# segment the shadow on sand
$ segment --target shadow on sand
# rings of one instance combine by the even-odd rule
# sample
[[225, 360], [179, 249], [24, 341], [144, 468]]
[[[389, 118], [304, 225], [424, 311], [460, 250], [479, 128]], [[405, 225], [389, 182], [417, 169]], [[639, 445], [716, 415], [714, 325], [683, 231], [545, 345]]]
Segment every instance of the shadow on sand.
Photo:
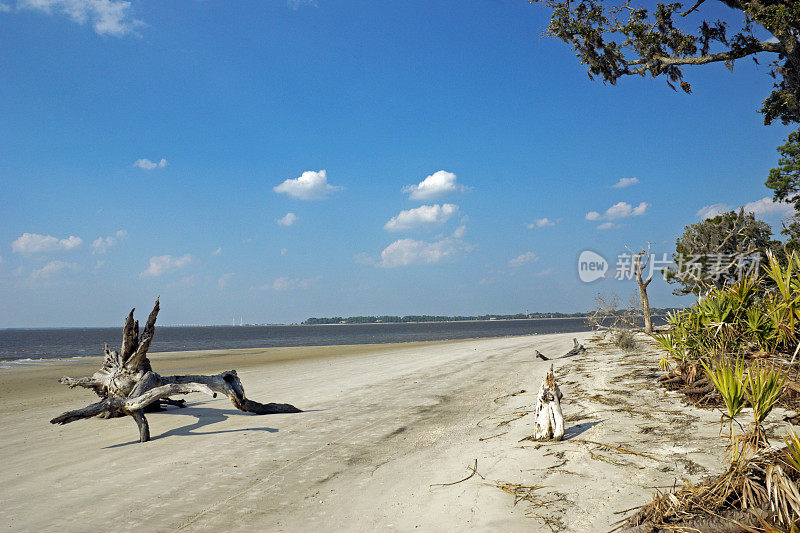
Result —
[[[195, 421], [180, 427], [174, 428], [160, 434], [152, 436], [150, 440], [154, 441], [173, 436], [185, 436], [218, 434], [255, 431], [262, 431], [270, 433], [277, 433], [279, 429], [265, 426], [235, 429], [208, 431], [197, 431], [203, 428], [226, 420], [232, 416], [252, 416], [261, 418], [260, 416], [233, 409], [224, 409], [204, 407], [198, 407], [199, 404], [191, 404], [187, 403], [185, 408], [172, 409], [159, 413], [154, 413], [149, 416], [172, 415], [185, 415], [196, 417]], [[139, 443], [138, 439], [132, 441], [109, 446], [104, 449], [111, 449]]]
[[598, 420], [596, 421], [586, 422], [569, 427], [565, 429], [564, 434], [562, 440], [569, 440], [574, 438], [582, 434], [597, 425], [604, 421], [602, 420]]

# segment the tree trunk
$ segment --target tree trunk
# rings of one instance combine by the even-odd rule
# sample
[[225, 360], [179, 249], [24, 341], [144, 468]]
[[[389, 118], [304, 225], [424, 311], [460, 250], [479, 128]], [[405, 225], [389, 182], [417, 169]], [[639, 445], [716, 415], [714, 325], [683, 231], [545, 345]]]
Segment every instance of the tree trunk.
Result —
[[78, 386], [94, 390], [102, 399], [83, 408], [66, 412], [49, 421], [54, 424], [63, 424], [96, 416], [103, 418], [128, 415], [134, 419], [139, 429], [140, 443], [150, 440], [149, 426], [144, 411], [162, 404], [183, 406], [182, 401], [170, 400], [171, 395], [202, 392], [215, 397], [219, 393], [225, 394], [237, 409], [257, 414], [294, 413], [302, 411], [290, 404], [267, 403], [263, 404], [247, 399], [235, 369], [215, 375], [161, 376], [153, 371], [146, 355], [154, 334], [156, 318], [159, 310], [159, 303], [157, 299], [140, 339], [138, 321], [133, 320], [133, 309], [128, 316], [123, 331], [123, 338], [120, 352], [112, 351], [105, 345], [105, 358], [101, 369], [91, 377], [77, 378], [64, 377], [58, 381], [72, 388]]
[[562, 394], [556, 382], [552, 364], [550, 371], [547, 373], [540, 386], [537, 398], [536, 416], [534, 438], [536, 440], [561, 440], [564, 434], [564, 424], [563, 417], [560, 405]]
[[[649, 244], [648, 246], [648, 251], [642, 250], [634, 258], [635, 275], [639, 291], [640, 300], [645, 324], [645, 331], [648, 335], [653, 333], [653, 328], [648, 295], [647, 294], [647, 287], [653, 279], [651, 277], [644, 282], [642, 272], [649, 259]], [[648, 259], [642, 263], [642, 256], [648, 253]]]

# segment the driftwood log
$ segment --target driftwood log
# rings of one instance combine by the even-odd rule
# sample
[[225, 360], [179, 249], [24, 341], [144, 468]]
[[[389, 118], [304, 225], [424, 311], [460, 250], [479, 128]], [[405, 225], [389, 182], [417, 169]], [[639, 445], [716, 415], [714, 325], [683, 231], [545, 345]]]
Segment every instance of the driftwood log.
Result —
[[123, 330], [123, 337], [120, 352], [113, 351], [105, 344], [105, 356], [101, 369], [91, 376], [80, 378], [63, 377], [58, 381], [72, 388], [81, 387], [92, 389], [102, 400], [80, 409], [66, 412], [52, 419], [51, 424], [64, 424], [97, 416], [103, 418], [130, 415], [139, 427], [140, 443], [150, 440], [149, 426], [145, 415], [146, 411], [157, 410], [164, 405], [176, 405], [183, 408], [183, 400], [171, 400], [169, 396], [200, 392], [216, 397], [218, 393], [226, 395], [237, 409], [257, 414], [294, 413], [302, 411], [290, 404], [269, 403], [263, 404], [248, 399], [235, 369], [214, 375], [161, 376], [152, 370], [147, 354], [154, 335], [156, 319], [160, 308], [158, 298], [140, 337], [138, 321], [134, 321], [132, 309], [126, 320]]
[[552, 364], [551, 368], [545, 376], [540, 386], [537, 399], [534, 440], [561, 440], [564, 434], [564, 422], [560, 402], [562, 394], [556, 382]]
[[[580, 344], [575, 337], [573, 340], [574, 344], [573, 348], [561, 357], [563, 358], [581, 354], [587, 351], [585, 347], [581, 344]], [[541, 353], [537, 350], [535, 350], [535, 357], [544, 361], [548, 361], [550, 358]]]

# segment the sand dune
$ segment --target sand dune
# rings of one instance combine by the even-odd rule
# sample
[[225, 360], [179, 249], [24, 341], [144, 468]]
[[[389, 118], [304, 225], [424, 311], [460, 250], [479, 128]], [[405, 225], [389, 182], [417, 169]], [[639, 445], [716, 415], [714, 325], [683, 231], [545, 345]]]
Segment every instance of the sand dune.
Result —
[[[534, 349], [555, 357], [571, 348], [573, 334], [563, 334], [434, 343], [272, 349], [152, 355], [153, 367], [161, 373], [213, 373], [236, 367], [249, 397], [262, 401], [291, 402], [307, 412], [289, 415], [254, 416], [238, 412], [225, 400], [196, 395], [186, 397], [191, 408], [149, 415], [153, 441], [139, 445], [135, 423], [128, 418], [80, 421], [60, 428], [49, 424], [50, 417], [93, 400], [88, 390], [70, 390], [56, 383], [58, 376], [90, 374], [100, 358], [0, 370], [0, 415], [3, 421], [0, 525], [16, 531], [205, 531], [209, 530], [326, 531], [396, 530], [401, 531], [578, 531], [605, 530], [620, 517], [615, 512], [649, 501], [651, 488], [720, 469], [723, 460], [716, 413], [686, 408], [648, 379], [659, 357], [653, 350], [627, 357], [615, 349], [590, 345], [587, 355], [553, 361], [565, 396], [566, 442], [540, 445], [523, 439], [531, 433], [536, 388], [550, 363], [534, 359]], [[496, 481], [546, 486], [533, 493], [545, 506], [521, 502], [494, 486]], [[455, 485], [431, 486], [465, 478], [477, 458], [479, 475]], [[638, 455], [598, 446], [589, 440], [644, 454]]]

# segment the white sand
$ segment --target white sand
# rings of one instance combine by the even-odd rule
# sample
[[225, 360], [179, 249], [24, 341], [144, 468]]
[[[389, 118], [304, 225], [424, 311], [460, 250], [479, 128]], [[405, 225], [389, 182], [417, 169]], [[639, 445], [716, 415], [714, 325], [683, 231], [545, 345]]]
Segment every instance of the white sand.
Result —
[[[535, 393], [548, 364], [534, 359], [534, 350], [557, 357], [572, 347], [572, 333], [465, 341], [350, 347], [276, 349], [207, 353], [158, 354], [152, 357], [154, 369], [160, 373], [217, 372], [236, 367], [249, 397], [261, 401], [291, 402], [308, 412], [260, 417], [237, 412], [227, 400], [190, 395], [189, 408], [148, 415], [153, 441], [139, 445], [136, 425], [130, 418], [82, 420], [65, 426], [51, 426], [49, 418], [95, 400], [91, 391], [65, 388], [54, 381], [60, 375], [88, 375], [100, 359], [0, 370], [0, 454], [0, 524], [8, 531], [364, 531], [375, 530], [420, 531], [603, 531], [620, 518], [617, 512], [649, 501], [652, 487], [721, 470], [724, 450], [719, 436], [718, 414], [681, 406], [676, 396], [657, 387], [652, 378], [658, 357], [653, 349], [632, 357], [597, 345], [582, 356], [554, 361], [562, 391], [567, 441], [544, 445], [520, 440], [532, 433], [533, 415], [515, 417], [534, 408]], [[492, 486], [497, 481], [546, 486], [534, 492], [545, 505], [537, 508]], [[618, 446], [651, 455], [654, 459], [600, 448], [587, 440]], [[463, 479], [476, 459], [481, 476], [451, 486], [430, 486]]]

